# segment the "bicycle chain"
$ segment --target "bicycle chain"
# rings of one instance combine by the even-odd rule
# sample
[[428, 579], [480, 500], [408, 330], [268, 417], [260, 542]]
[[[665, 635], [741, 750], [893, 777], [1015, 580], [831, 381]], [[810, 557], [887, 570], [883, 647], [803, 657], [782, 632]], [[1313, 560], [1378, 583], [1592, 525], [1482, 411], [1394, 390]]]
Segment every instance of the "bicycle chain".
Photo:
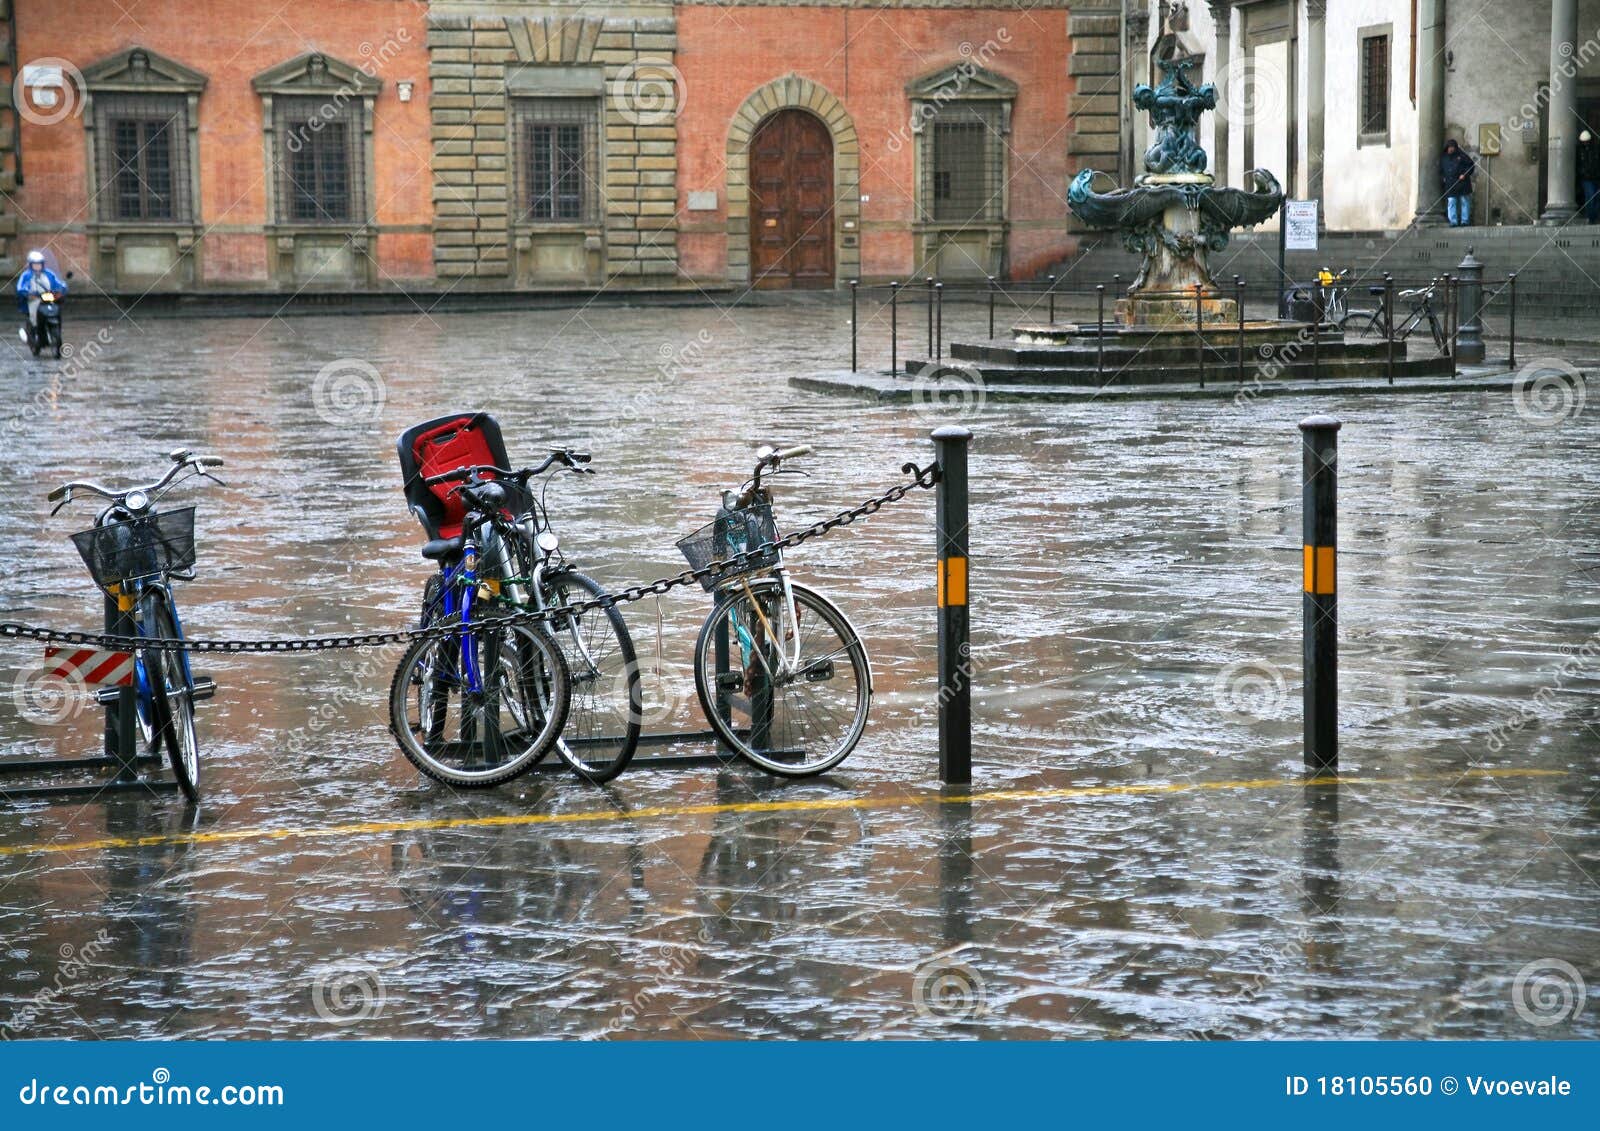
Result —
[[[614, 607], [701, 581], [731, 569], [743, 570], [752, 559], [790, 548], [875, 513], [888, 503], [900, 501], [915, 488], [932, 488], [941, 477], [937, 465], [924, 468], [907, 461], [900, 470], [913, 477], [860, 504], [776, 540], [708, 565], [575, 603], [539, 610], [527, 610], [502, 616], [487, 617], [476, 623], [484, 629], [506, 629]], [[151, 650], [235, 654], [293, 653], [380, 647], [461, 633], [457, 623], [383, 632], [336, 636], [238, 641], [234, 640], [158, 638], [47, 629], [15, 622], [0, 622], [0, 639], [22, 639], [117, 651]]]

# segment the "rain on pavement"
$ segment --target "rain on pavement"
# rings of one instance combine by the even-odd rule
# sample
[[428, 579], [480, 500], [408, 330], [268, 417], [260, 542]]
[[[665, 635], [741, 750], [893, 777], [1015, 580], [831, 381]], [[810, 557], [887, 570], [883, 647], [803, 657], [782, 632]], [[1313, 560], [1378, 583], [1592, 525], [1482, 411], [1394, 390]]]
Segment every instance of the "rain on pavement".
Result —
[[[1571, 974], [1595, 985], [1600, 924], [1600, 405], [1540, 406], [1502, 394], [968, 406], [973, 431], [973, 608], [977, 722], [974, 796], [937, 787], [931, 492], [923, 492], [793, 553], [792, 566], [855, 617], [872, 655], [877, 691], [866, 739], [828, 778], [784, 783], [739, 766], [632, 770], [606, 790], [543, 772], [494, 791], [452, 794], [423, 780], [399, 754], [384, 722], [393, 651], [200, 658], [221, 691], [198, 710], [207, 797], [192, 815], [175, 795], [7, 804], [0, 819], [0, 1024], [6, 1037], [1403, 1037], [1596, 1037], [1600, 1013]], [[614, 588], [679, 570], [673, 540], [708, 520], [721, 489], [745, 475], [754, 439], [812, 443], [811, 478], [781, 481], [779, 523], [792, 528], [897, 482], [902, 461], [929, 462], [935, 413], [798, 392], [785, 376], [840, 366], [848, 308], [828, 301], [718, 311], [712, 307], [117, 322], [93, 364], [4, 359], [3, 618], [63, 628], [96, 628], [99, 602], [66, 535], [89, 524], [85, 509], [46, 521], [45, 491], [68, 478], [145, 479], [177, 445], [224, 456], [226, 488], [198, 487], [199, 578], [178, 588], [191, 636], [253, 638], [389, 629], [409, 623], [429, 567], [402, 501], [392, 442], [407, 424], [462, 407], [492, 409], [518, 458], [560, 443], [592, 448], [598, 476], [555, 480], [550, 501], [568, 554]], [[1369, 784], [1301, 786], [1299, 419], [1316, 410], [1340, 416], [1342, 772]], [[689, 654], [707, 599], [697, 588], [626, 609], [646, 673], [650, 730], [698, 727]], [[0, 709], [0, 746], [9, 757], [88, 754], [98, 740], [95, 708], [51, 724]], [[7, 642], [0, 679], [6, 695], [39, 646]]]

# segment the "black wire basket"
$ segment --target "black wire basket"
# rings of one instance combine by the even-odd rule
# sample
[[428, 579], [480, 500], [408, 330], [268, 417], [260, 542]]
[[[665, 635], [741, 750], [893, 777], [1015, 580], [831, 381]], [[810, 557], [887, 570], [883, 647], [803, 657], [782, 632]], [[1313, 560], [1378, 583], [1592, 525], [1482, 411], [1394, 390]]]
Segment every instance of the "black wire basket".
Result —
[[162, 576], [191, 569], [196, 561], [194, 530], [195, 507], [185, 507], [108, 524], [74, 534], [72, 539], [97, 585], [104, 589], [136, 580]]
[[[713, 521], [676, 543], [693, 569], [699, 571], [715, 561], [726, 561], [742, 552], [775, 542], [778, 538], [771, 505], [763, 503], [741, 508], [721, 511]], [[710, 591], [732, 579], [773, 568], [780, 558], [776, 549], [752, 555], [743, 569], [730, 566], [701, 580], [703, 588]]]

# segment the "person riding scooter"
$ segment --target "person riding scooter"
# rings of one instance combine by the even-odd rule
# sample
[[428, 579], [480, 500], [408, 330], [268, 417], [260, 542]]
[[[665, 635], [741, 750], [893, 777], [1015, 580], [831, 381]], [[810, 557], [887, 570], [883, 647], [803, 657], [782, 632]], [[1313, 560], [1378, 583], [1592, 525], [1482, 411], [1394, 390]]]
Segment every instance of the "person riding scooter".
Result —
[[[43, 347], [53, 347], [60, 357], [59, 298], [67, 292], [67, 284], [48, 267], [42, 251], [32, 250], [27, 257], [27, 266], [17, 280], [15, 289], [19, 310], [26, 311], [27, 319], [22, 335], [36, 357]], [[49, 315], [49, 319], [41, 318], [41, 313]]]

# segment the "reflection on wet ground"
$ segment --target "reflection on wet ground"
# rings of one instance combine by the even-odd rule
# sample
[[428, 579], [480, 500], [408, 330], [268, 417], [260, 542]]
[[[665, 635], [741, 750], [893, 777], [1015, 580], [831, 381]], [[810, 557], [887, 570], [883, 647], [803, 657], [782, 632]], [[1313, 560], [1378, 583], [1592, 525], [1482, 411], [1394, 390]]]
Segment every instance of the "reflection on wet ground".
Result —
[[[203, 664], [223, 689], [200, 713], [209, 795], [193, 817], [173, 797], [9, 806], [0, 825], [0, 1026], [13, 1036], [330, 1036], [1597, 1037], [1600, 1015], [1576, 979], [1595, 985], [1600, 897], [1600, 552], [1600, 411], [1469, 393], [1429, 398], [996, 407], [974, 410], [974, 645], [979, 694], [975, 797], [941, 795], [935, 781], [932, 499], [925, 492], [801, 551], [794, 565], [855, 616], [873, 652], [877, 694], [867, 739], [829, 779], [785, 784], [739, 768], [631, 772], [606, 791], [543, 774], [491, 793], [452, 796], [418, 779], [384, 730], [391, 653], [217, 659]], [[932, 417], [790, 390], [786, 374], [838, 366], [847, 312], [827, 303], [733, 311], [694, 309], [120, 324], [100, 355], [52, 386], [53, 367], [13, 357], [0, 364], [5, 400], [2, 617], [61, 626], [92, 625], [96, 606], [67, 535], [88, 517], [46, 519], [44, 491], [74, 475], [136, 479], [180, 443], [226, 456], [228, 488], [199, 490], [200, 579], [181, 588], [193, 634], [244, 637], [384, 629], [407, 621], [426, 573], [398, 487], [392, 439], [407, 424], [463, 405], [495, 410], [517, 456], [568, 443], [593, 448], [600, 475], [551, 488], [565, 543], [586, 569], [617, 586], [677, 570], [672, 540], [703, 523], [760, 438], [814, 443], [813, 477], [785, 482], [779, 512], [790, 527], [866, 497], [927, 456]], [[1342, 416], [1343, 770], [1373, 783], [1305, 788], [1299, 783], [1299, 418], [1321, 409]], [[698, 726], [687, 665], [705, 597], [696, 590], [628, 610], [662, 726]], [[93, 711], [49, 725], [0, 711], [0, 743], [12, 755], [82, 754], [96, 739]], [[6, 690], [33, 650], [11, 646], [1, 672]], [[338, 834], [276, 838], [261, 830], [337, 828]]]

